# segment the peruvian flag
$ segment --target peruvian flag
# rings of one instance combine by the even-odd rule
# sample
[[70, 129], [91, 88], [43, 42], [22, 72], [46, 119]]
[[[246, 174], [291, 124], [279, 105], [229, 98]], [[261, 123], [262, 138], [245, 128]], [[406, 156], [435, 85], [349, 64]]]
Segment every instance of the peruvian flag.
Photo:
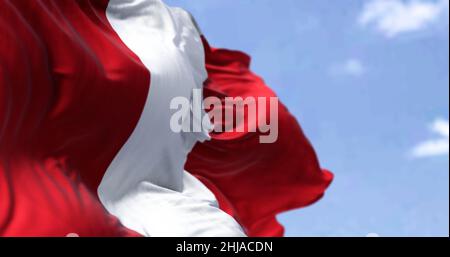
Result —
[[[193, 132], [172, 130], [171, 123], [175, 111], [170, 108], [174, 98], [183, 97], [193, 105], [201, 105], [202, 100], [193, 96], [193, 90], [202, 90], [204, 98], [213, 97], [224, 103], [227, 97], [255, 98], [258, 106], [260, 102], [276, 96], [263, 80], [250, 71], [250, 57], [242, 52], [212, 48], [201, 34], [189, 14], [182, 9], [169, 7], [160, 0], [0, 0], [0, 236], [283, 236], [283, 227], [276, 221], [276, 215], [285, 211], [310, 205], [321, 198], [332, 179], [332, 174], [321, 169], [314, 151], [295, 119], [281, 103], [277, 106], [278, 127], [277, 139], [267, 145], [259, 141], [265, 133], [258, 131], [237, 131], [214, 132], [204, 129]], [[244, 122], [264, 120], [274, 114], [259, 108], [256, 117], [245, 117]], [[191, 107], [183, 116], [196, 119], [198, 115]], [[228, 120], [211, 120], [215, 126], [227, 126]], [[206, 115], [213, 110], [202, 109], [200, 115]], [[233, 128], [243, 124], [232, 123]]]

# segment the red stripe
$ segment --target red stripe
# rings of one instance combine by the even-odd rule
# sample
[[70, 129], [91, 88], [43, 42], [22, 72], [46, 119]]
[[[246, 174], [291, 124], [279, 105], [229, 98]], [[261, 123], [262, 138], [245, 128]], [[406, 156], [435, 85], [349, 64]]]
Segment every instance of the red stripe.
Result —
[[150, 82], [150, 74], [136, 56], [124, 45], [108, 23], [105, 12], [108, 1], [104, 0], [65, 1], [57, 0], [50, 1], [0, 0], [0, 76], [0, 236], [33, 235], [63, 236], [69, 233], [77, 233], [83, 236], [125, 235], [129, 233], [108, 215], [98, 201], [95, 192], [108, 166], [130, 135], [138, 122], [146, 100]]
[[[314, 150], [295, 119], [282, 104], [279, 108], [279, 137], [275, 144], [260, 144], [259, 139], [260, 133], [228, 133], [214, 134], [212, 141], [197, 145], [189, 157], [186, 169], [201, 178], [216, 193], [223, 209], [235, 217], [244, 227], [250, 236], [283, 236], [283, 228], [276, 220], [276, 215], [284, 211], [309, 205], [321, 198], [325, 190], [331, 182], [333, 177], [328, 171], [322, 171]], [[205, 89], [205, 96], [234, 97], [275, 97], [273, 91], [265, 84], [263, 80], [250, 71], [250, 57], [241, 52], [210, 48], [205, 39], [206, 62], [209, 75], [209, 80]]]

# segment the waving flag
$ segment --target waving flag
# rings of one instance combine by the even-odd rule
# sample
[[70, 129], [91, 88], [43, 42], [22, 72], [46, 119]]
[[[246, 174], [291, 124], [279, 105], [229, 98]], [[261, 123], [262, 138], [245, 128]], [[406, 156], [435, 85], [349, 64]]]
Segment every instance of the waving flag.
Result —
[[[284, 106], [279, 107], [279, 138], [273, 144], [261, 144], [258, 140], [259, 132], [236, 133], [228, 132], [209, 134], [207, 130], [194, 133], [174, 132], [169, 125], [174, 112], [169, 107], [175, 97], [185, 97], [195, 104], [198, 100], [191, 93], [196, 89], [204, 89], [204, 96], [272, 97], [276, 95], [249, 69], [250, 58], [243, 53], [211, 48], [201, 36], [189, 14], [181, 9], [168, 7], [161, 0], [41, 0], [0, 0], [0, 236], [63, 236], [74, 233], [81, 236], [278, 236], [284, 233], [274, 217], [280, 212], [308, 205], [319, 199], [332, 179], [330, 172], [321, 170], [314, 152], [297, 123]], [[259, 111], [257, 119], [268, 116]], [[191, 109], [186, 115], [195, 115]]]

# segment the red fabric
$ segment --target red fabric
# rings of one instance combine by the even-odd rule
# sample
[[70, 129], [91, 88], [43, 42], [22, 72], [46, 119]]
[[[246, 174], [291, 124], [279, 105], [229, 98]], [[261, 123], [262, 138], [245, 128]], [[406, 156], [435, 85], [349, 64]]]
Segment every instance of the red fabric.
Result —
[[[125, 228], [113, 217], [108, 215], [97, 199], [96, 190], [108, 166], [135, 128], [143, 109], [150, 85], [150, 73], [139, 60], [122, 42], [110, 26], [104, 14], [108, 0], [0, 0], [0, 236], [63, 236], [73, 233], [83, 236], [134, 236], [138, 234]], [[252, 236], [282, 236], [282, 227], [275, 221], [275, 213], [307, 205], [320, 198], [333, 177], [330, 173], [321, 171], [312, 147], [304, 136], [295, 120], [284, 107], [280, 106], [280, 136], [276, 144], [259, 144], [258, 133], [231, 133], [213, 134], [214, 141], [197, 145], [186, 166], [216, 193], [223, 209], [237, 218]], [[206, 95], [231, 96], [274, 96], [273, 92], [257, 77], [249, 71], [249, 58], [242, 53], [205, 47], [210, 80], [205, 90]]]
[[[259, 139], [260, 133], [240, 133], [232, 132], [213, 134], [213, 141], [198, 144], [189, 156], [186, 169], [201, 179], [216, 195], [223, 209], [235, 217], [243, 226], [249, 236], [280, 236], [284, 235], [284, 229], [277, 221], [275, 216], [281, 212], [309, 205], [320, 199], [333, 179], [333, 175], [327, 171], [322, 171], [313, 148], [303, 133], [296, 120], [282, 104], [279, 104], [279, 138], [274, 144], [260, 144]], [[274, 92], [265, 84], [263, 80], [250, 71], [250, 57], [241, 52], [211, 48], [205, 40], [206, 61], [209, 78], [205, 90], [205, 96], [232, 97], [275, 97]]]
[[144, 106], [150, 83], [150, 74], [138, 59], [120, 40], [108, 23], [105, 12], [108, 0], [44, 0], [0, 0], [0, 205], [0, 236], [64, 236], [71, 232], [83, 236], [124, 236], [137, 234], [122, 227], [120, 223], [106, 212], [98, 200], [95, 192], [108, 166], [134, 129]]

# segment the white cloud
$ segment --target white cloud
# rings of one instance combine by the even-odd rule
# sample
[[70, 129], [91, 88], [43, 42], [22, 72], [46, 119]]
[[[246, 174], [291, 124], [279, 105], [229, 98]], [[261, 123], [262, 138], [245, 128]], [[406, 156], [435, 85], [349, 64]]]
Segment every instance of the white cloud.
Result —
[[342, 63], [334, 65], [331, 69], [331, 73], [334, 75], [345, 75], [357, 77], [362, 76], [366, 71], [366, 69], [364, 65], [361, 60], [354, 58], [350, 58]]
[[444, 15], [448, 16], [449, 0], [371, 0], [365, 5], [362, 13], [359, 18], [359, 23], [363, 26], [373, 25], [376, 29], [390, 39], [402, 33], [417, 31], [427, 28], [431, 25], [434, 24], [443, 19]]
[[430, 130], [435, 134], [439, 135], [439, 138], [429, 140], [422, 143], [416, 146], [412, 151], [412, 156], [416, 158], [432, 157], [435, 156], [449, 155], [449, 121], [447, 120], [438, 119], [430, 126]]

